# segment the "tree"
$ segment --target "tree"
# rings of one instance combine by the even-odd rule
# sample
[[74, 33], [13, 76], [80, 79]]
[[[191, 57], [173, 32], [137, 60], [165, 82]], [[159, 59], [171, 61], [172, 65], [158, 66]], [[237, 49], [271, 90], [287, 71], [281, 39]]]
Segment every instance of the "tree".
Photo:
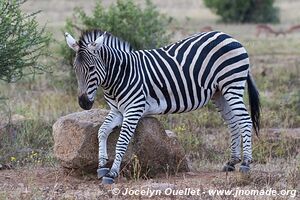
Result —
[[38, 12], [28, 14], [24, 14], [19, 7], [26, 1], [10, 0], [1, 0], [0, 3], [0, 52], [0, 80], [3, 80], [7, 82], [14, 82], [20, 79], [24, 76], [37, 73], [45, 70], [45, 66], [39, 63], [38, 60], [41, 56], [48, 54], [46, 48], [49, 44], [50, 40], [50, 35], [45, 32], [45, 27], [40, 29], [35, 17]]
[[264, 23], [274, 23], [279, 22], [279, 11], [277, 7], [274, 7], [274, 0], [204, 0], [205, 5], [218, 15], [221, 16], [222, 21], [227, 22], [239, 22], [243, 23], [247, 22]]

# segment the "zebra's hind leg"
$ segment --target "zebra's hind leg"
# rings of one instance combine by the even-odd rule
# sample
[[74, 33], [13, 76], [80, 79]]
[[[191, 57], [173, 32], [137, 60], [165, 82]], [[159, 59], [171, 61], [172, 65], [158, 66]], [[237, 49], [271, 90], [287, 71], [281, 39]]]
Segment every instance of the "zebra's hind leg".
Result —
[[[233, 118], [233, 123], [236, 124], [239, 135], [232, 139], [238, 142], [242, 141], [243, 155], [243, 160], [241, 165], [239, 171], [243, 173], [246, 173], [250, 171], [250, 165], [252, 161], [252, 139], [251, 141], [252, 135], [252, 121], [249, 114], [243, 101], [242, 89], [237, 90], [231, 89], [229, 89], [224, 95], [224, 97], [227, 101], [230, 108], [231, 108], [231, 112], [234, 117]], [[240, 134], [241, 136], [242, 139], [240, 139]]]
[[231, 133], [231, 157], [229, 161], [225, 164], [222, 170], [222, 171], [226, 172], [235, 170], [235, 165], [241, 162], [241, 149], [240, 151], [241, 145], [241, 137], [238, 123], [226, 99], [222, 96], [221, 92], [217, 92], [213, 97], [213, 103], [215, 104], [229, 128]]

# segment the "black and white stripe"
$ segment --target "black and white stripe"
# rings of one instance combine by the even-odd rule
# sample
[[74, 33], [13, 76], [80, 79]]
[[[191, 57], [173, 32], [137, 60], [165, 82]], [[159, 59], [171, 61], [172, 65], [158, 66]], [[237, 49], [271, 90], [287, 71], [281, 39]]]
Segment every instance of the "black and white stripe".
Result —
[[[237, 41], [225, 33], [214, 31], [216, 32], [199, 33], [167, 46], [157, 49], [133, 51], [125, 51], [103, 43], [99, 45], [97, 40], [96, 48], [89, 49], [88, 44], [95, 42], [94, 32], [86, 32], [79, 41], [79, 48], [76, 59], [75, 66], [84, 70], [77, 73], [79, 79], [86, 84], [85, 93], [90, 94], [89, 87], [94, 91], [100, 84], [103, 89], [106, 100], [111, 107], [111, 111], [106, 120], [99, 130], [99, 168], [104, 167], [107, 159], [106, 140], [109, 134], [115, 126], [121, 125], [121, 132], [116, 147], [116, 154], [114, 162], [109, 174], [105, 176], [116, 177], [119, 171], [121, 161], [140, 118], [145, 115], [177, 113], [188, 112], [203, 107], [211, 98], [218, 108], [231, 131], [231, 148], [232, 152], [230, 161], [226, 164], [226, 170], [231, 170], [235, 164], [241, 161], [241, 145], [243, 149], [243, 156], [242, 171], [248, 171], [249, 165], [252, 160], [251, 131], [253, 125], [257, 134], [259, 129], [259, 96], [249, 70], [249, 59], [245, 48]], [[252, 113], [250, 117], [243, 101], [243, 96], [246, 82], [248, 82], [250, 105]], [[93, 101], [93, 96], [88, 99]], [[105, 41], [105, 35], [101, 40]]]

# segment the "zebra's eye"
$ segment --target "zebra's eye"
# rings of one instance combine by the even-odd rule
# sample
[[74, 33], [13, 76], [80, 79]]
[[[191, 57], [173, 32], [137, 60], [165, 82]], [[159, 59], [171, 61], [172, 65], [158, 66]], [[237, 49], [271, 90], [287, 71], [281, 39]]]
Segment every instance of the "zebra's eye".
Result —
[[89, 68], [89, 72], [93, 72], [95, 70], [95, 66], [90, 66]]

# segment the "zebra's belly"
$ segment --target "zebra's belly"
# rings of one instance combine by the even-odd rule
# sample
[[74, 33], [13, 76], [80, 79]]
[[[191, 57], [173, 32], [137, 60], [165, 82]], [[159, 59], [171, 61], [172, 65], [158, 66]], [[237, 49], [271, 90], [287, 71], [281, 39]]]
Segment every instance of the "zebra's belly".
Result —
[[160, 101], [159, 105], [153, 98], [147, 98], [146, 102], [144, 115], [155, 115], [164, 114], [164, 112], [167, 107], [166, 101]]

